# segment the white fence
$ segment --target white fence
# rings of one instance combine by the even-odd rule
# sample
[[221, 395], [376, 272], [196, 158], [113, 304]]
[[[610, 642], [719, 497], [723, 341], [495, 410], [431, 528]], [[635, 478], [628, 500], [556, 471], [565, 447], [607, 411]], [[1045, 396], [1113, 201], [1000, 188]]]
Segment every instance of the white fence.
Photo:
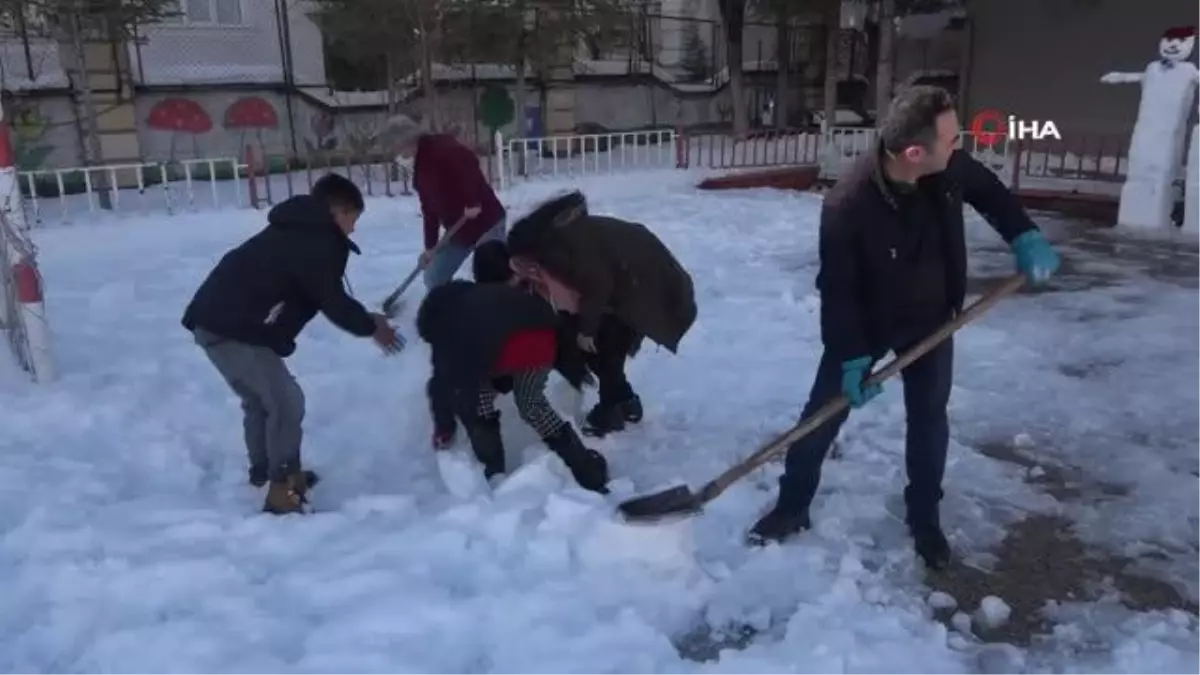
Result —
[[[147, 215], [259, 207], [303, 190], [319, 172], [337, 171], [361, 183], [368, 195], [410, 195], [407, 184], [400, 186], [392, 166], [377, 159], [360, 162], [345, 158], [297, 170], [279, 172], [250, 179], [248, 164], [236, 158], [225, 157], [160, 163], [127, 164], [28, 171], [19, 173], [27, 218], [34, 227], [55, 223], [77, 223], [131, 213]], [[718, 171], [794, 165], [819, 165], [822, 178], [835, 178], [849, 162], [875, 145], [875, 129], [835, 127], [819, 131], [756, 131], [747, 139], [735, 139], [724, 133], [682, 133], [674, 129], [509, 139], [497, 134], [491, 155], [481, 157], [481, 165], [496, 187], [502, 190], [517, 182], [676, 169]], [[1021, 186], [1116, 195], [1125, 169], [1124, 156], [1119, 153], [1023, 151], [1017, 154], [1005, 138], [989, 149], [965, 133], [963, 146], [1008, 184], [1019, 174]], [[251, 181], [258, 186], [257, 194], [250, 188]]]
[[[498, 133], [495, 138], [494, 167], [497, 185], [502, 189], [524, 180], [583, 176], [591, 174], [625, 172], [632, 170], [677, 168], [726, 170], [818, 164], [822, 178], [835, 178], [846, 165], [875, 145], [878, 134], [874, 128], [834, 127], [814, 131], [770, 130], [756, 132], [746, 139], [736, 139], [725, 133], [685, 134], [672, 129], [525, 139], [505, 139]], [[1011, 178], [1013, 166], [1007, 141], [999, 143], [995, 149], [983, 147], [967, 133], [963, 139], [968, 150], [1007, 181]]]
[[654, 169], [676, 168], [677, 164], [677, 132], [672, 129], [531, 138], [505, 139], [499, 131], [495, 136], [495, 169], [494, 182], [499, 190], [511, 185], [514, 181], [531, 177], [559, 178]]
[[25, 196], [25, 210], [30, 221], [38, 227], [49, 222], [74, 223], [112, 213], [159, 213], [170, 215], [178, 212], [248, 206], [243, 197], [245, 189], [246, 165], [233, 157], [185, 160], [168, 163], [137, 163], [24, 171], [19, 173], [20, 187]]

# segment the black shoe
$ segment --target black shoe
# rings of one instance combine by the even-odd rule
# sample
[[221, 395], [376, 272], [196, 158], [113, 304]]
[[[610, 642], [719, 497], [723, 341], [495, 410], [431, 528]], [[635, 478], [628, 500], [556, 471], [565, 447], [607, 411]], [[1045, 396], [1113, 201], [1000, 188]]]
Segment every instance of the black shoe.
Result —
[[564, 423], [555, 434], [543, 439], [547, 446], [561, 458], [571, 472], [577, 483], [584, 488], [602, 494], [608, 494], [609, 476], [607, 462], [601, 454], [584, 446], [580, 438], [569, 424]]
[[752, 545], [763, 546], [769, 543], [782, 543], [794, 535], [812, 528], [808, 508], [798, 510], [786, 507], [778, 503], [770, 511], [759, 519], [751, 529], [747, 536], [748, 542]]
[[505, 450], [500, 432], [500, 419], [498, 413], [493, 416], [479, 418], [466, 425], [466, 431], [473, 451], [479, 462], [483, 465], [485, 478], [490, 479], [494, 476], [505, 473]]
[[608, 434], [623, 430], [627, 422], [636, 424], [642, 420], [644, 412], [640, 398], [635, 395], [628, 399], [617, 403], [600, 402], [596, 404], [587, 415], [582, 430], [585, 435], [596, 437], [602, 437]]
[[935, 571], [945, 569], [952, 562], [952, 552], [947, 539], [939, 525], [924, 525], [910, 526], [910, 532], [914, 540], [914, 547], [917, 554], [928, 568]]
[[[267, 469], [263, 468], [251, 467], [248, 473], [249, 483], [256, 488], [260, 488], [268, 483]], [[320, 476], [315, 471], [309, 470], [304, 470], [303, 473], [305, 477], [307, 486], [311, 488], [317, 484], [320, 480]]]
[[632, 423], [638, 423], [642, 420], [644, 411], [640, 397], [634, 395], [629, 399], [621, 403], [620, 405], [625, 421]]

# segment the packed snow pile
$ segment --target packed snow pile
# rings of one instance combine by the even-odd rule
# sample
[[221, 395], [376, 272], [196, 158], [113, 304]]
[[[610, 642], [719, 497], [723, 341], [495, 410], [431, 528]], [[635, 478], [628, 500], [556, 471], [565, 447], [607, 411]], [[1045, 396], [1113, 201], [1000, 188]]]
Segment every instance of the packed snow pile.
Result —
[[[557, 457], [545, 451], [502, 399], [512, 474], [495, 485], [448, 485], [433, 449], [424, 390], [430, 355], [416, 342], [392, 360], [318, 319], [289, 363], [307, 392], [305, 464], [322, 472], [310, 517], [260, 515], [261, 493], [247, 485], [238, 404], [178, 322], [185, 303], [217, 256], [262, 225], [262, 213], [249, 210], [40, 231], [38, 241], [62, 378], [45, 388], [14, 381], [0, 386], [0, 575], [8, 582], [0, 613], [0, 671], [385, 672], [716, 672], [968, 671], [979, 669], [983, 647], [971, 635], [967, 607], [946, 626], [934, 615], [959, 603], [929, 592], [893, 503], [904, 486], [902, 385], [892, 382], [870, 409], [852, 416], [839, 441], [842, 457], [827, 464], [810, 531], [787, 545], [748, 549], [744, 532], [772, 501], [779, 467], [773, 465], [730, 489], [697, 517], [647, 525], [620, 521], [614, 505], [628, 497], [682, 482], [698, 486], [795, 421], [821, 350], [815, 295], [817, 196], [767, 191], [698, 193], [684, 172], [583, 182], [591, 207], [651, 225], [695, 275], [700, 318], [675, 357], [646, 346], [630, 363], [630, 377], [647, 407], [643, 423], [593, 444], [611, 462], [613, 495], [580, 490]], [[1085, 523], [1084, 531], [1122, 551], [1136, 542], [1178, 540], [1197, 511], [1195, 480], [1167, 470], [1195, 455], [1195, 291], [1139, 277], [1119, 289], [1016, 297], [956, 339], [958, 372], [943, 521], [953, 541], [975, 565], [1015, 518], [1057, 505], [1025, 480], [1025, 471], [974, 451], [971, 444], [985, 433], [1010, 440], [1019, 433], [1123, 473], [1132, 487], [1110, 536]], [[1197, 668], [1196, 619], [1163, 612], [1112, 613], [1086, 602], [1058, 612], [1050, 651], [989, 658], [993, 667], [1165, 671]], [[365, 253], [350, 263], [352, 288], [365, 303], [377, 304], [411, 268], [421, 244], [416, 199], [371, 200], [356, 239]], [[1092, 357], [1101, 350], [1124, 360], [1110, 381], [1081, 383], [1059, 372], [1060, 360]], [[1113, 293], [1145, 293], [1138, 322], [1077, 323], [1071, 312], [1108, 311]], [[564, 185], [528, 185], [504, 195], [516, 214]], [[1154, 427], [1160, 434], [1131, 451], [1127, 429]], [[1086, 450], [1047, 441], [1073, 434], [1086, 439]], [[1185, 578], [1196, 561], [1180, 559], [1166, 571]], [[1077, 656], [1086, 644], [1112, 645], [1087, 661]], [[976, 262], [1008, 269], [1012, 263], [999, 257]], [[555, 407], [578, 406], [566, 396]]]

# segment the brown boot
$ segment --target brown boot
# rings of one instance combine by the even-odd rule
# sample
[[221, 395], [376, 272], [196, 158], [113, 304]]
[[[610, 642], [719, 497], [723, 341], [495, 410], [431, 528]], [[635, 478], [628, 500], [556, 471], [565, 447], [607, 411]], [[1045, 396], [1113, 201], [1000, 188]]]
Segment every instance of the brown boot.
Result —
[[270, 481], [263, 509], [264, 512], [275, 514], [306, 513], [308, 482], [305, 472], [297, 472], [290, 475], [283, 481]]

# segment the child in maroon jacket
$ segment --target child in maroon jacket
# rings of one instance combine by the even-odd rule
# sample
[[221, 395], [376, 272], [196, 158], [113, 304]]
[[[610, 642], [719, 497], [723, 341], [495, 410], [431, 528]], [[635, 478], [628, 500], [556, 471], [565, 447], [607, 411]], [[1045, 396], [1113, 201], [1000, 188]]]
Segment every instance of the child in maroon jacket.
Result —
[[[385, 133], [399, 156], [413, 162], [413, 186], [419, 196], [424, 224], [424, 250], [420, 260], [427, 289], [431, 289], [450, 280], [476, 247], [481, 243], [504, 238], [506, 231], [506, 213], [483, 173], [475, 153], [450, 135], [426, 133], [418, 122], [405, 115], [397, 115], [389, 119]], [[435, 256], [432, 252], [442, 229], [448, 231], [465, 215], [466, 221], [451, 240]]]

